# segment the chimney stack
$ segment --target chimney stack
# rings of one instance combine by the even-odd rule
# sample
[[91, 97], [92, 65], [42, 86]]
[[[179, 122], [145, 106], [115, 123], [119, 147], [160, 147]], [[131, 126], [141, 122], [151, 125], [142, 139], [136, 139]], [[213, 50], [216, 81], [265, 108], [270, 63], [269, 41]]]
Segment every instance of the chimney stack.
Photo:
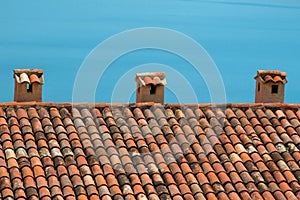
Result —
[[164, 104], [164, 90], [166, 83], [165, 73], [163, 72], [150, 72], [148, 73], [140, 73], [136, 74], [135, 81], [137, 82], [136, 97], [136, 101], [137, 103], [144, 102], [152, 102]]
[[16, 69], [15, 71], [14, 69], [15, 86], [14, 101], [19, 102], [28, 102], [32, 101], [41, 102], [42, 100], [42, 85], [44, 84], [43, 71], [44, 70], [34, 69]]
[[284, 103], [284, 98], [285, 84], [287, 83], [287, 79], [286, 78], [287, 74], [284, 72], [277, 71], [263, 70], [258, 70], [257, 75], [255, 78], [256, 80], [256, 93], [255, 102], [258, 103]]

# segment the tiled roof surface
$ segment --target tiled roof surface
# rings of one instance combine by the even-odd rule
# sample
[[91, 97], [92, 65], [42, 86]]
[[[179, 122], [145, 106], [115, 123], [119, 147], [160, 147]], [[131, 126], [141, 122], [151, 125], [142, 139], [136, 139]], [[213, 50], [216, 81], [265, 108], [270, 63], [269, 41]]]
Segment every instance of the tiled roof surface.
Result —
[[279, 83], [277, 82], [287, 83], [287, 79], [286, 78], [287, 74], [284, 72], [277, 71], [263, 70], [258, 70], [257, 75], [255, 78], [256, 78], [260, 77], [264, 82], [268, 82]]
[[165, 74], [164, 72], [149, 72], [145, 73], [140, 73], [136, 74], [136, 78], [135, 79], [139, 84], [143, 85], [143, 86], [152, 84], [153, 85], [166, 85], [166, 81]]
[[43, 70], [33, 70], [25, 69], [22, 69], [18, 70], [14, 70], [14, 77], [18, 83], [23, 83], [25, 82], [30, 84], [35, 83], [44, 84]]
[[78, 106], [70, 104], [27, 104], [14, 103], [0, 105], [0, 199], [106, 199], [127, 199], [151, 200], [166, 199], [211, 199], [268, 199], [289, 200], [300, 199], [300, 134], [300, 105], [261, 104], [227, 105], [223, 106], [203, 105], [167, 105], [161, 106], [153, 104], [112, 105]]

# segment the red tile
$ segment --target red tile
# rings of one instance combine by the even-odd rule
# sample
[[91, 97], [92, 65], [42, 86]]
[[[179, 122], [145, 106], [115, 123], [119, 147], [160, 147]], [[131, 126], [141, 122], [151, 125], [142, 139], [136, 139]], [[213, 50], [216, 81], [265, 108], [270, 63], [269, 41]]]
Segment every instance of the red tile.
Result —
[[229, 175], [231, 179], [233, 184], [235, 184], [239, 182], [243, 182], [242, 181], [238, 174], [236, 174], [238, 173], [234, 171], [229, 174]]
[[70, 197], [75, 197], [75, 194], [72, 188], [73, 187], [67, 186], [63, 188], [63, 194], [65, 198]]
[[230, 178], [228, 176], [225, 172], [222, 172], [218, 174], [219, 179], [222, 184], [225, 185], [227, 183], [231, 182]]
[[280, 191], [275, 191], [273, 194], [273, 196], [277, 199], [287, 200], [284, 194]]
[[[63, 108], [59, 107], [55, 104], [50, 107], [42, 107], [38, 109], [29, 106], [23, 109], [10, 108], [5, 110], [8, 120], [4, 117], [0, 124], [4, 124], [1, 135], [2, 149], [12, 149], [15, 155], [8, 150], [5, 156], [0, 154], [0, 166], [11, 169], [1, 172], [6, 178], [11, 177], [13, 184], [20, 184], [23, 180], [27, 190], [18, 189], [19, 197], [24, 198], [25, 191], [33, 198], [49, 199], [54, 197], [58, 199], [72, 199], [79, 198], [104, 199], [119, 198], [123, 197], [122, 191], [126, 185], [130, 188], [124, 197], [129, 198], [141, 198], [156, 199], [160, 198], [187, 199], [216, 198], [247, 199], [254, 198], [258, 199], [269, 198], [283, 199], [288, 197], [292, 199], [297, 197], [300, 186], [297, 178], [299, 169], [300, 155], [295, 149], [300, 143], [300, 138], [297, 133], [300, 122], [294, 108], [284, 110], [278, 107], [268, 109], [262, 105], [259, 109], [253, 105], [245, 105], [241, 108], [231, 104], [224, 113], [220, 108], [203, 107], [199, 108], [157, 107], [152, 110], [145, 107], [138, 107], [130, 108], [105, 106], [94, 109], [84, 106], [72, 109], [70, 105]], [[19, 122], [13, 116], [18, 116], [22, 128], [17, 127]], [[223, 121], [225, 126], [221, 127]], [[6, 124], [10, 126], [9, 130]]]
[[21, 169], [22, 175], [24, 178], [29, 177], [33, 177], [33, 172], [29, 166], [26, 166]]
[[237, 162], [234, 164], [234, 165], [239, 174], [241, 175], [242, 172], [247, 172], [247, 170], [243, 162], [241, 161]]
[[238, 195], [240, 195], [241, 199], [246, 200], [252, 200], [252, 199], [249, 193], [247, 192], [242, 192]]
[[18, 189], [14, 190], [14, 194], [16, 199], [24, 199], [25, 200], [26, 199], [26, 195], [24, 189], [22, 188], [23, 189]]
[[287, 183], [285, 182], [281, 182], [279, 185], [279, 186], [284, 193], [288, 192], [286, 191], [291, 191], [291, 189]]
[[26, 189], [30, 188], [34, 188], [35, 189], [36, 188], [36, 184], [34, 178], [30, 176], [26, 176], [28, 177], [23, 178], [24, 182], [24, 185]]
[[239, 155], [243, 162], [246, 163], [247, 161], [251, 161], [252, 159], [250, 157], [247, 153], [244, 152]]
[[289, 183], [293, 182], [298, 182], [298, 181], [295, 177], [291, 171], [284, 171], [283, 174], [286, 179], [287, 183], [291, 184]]
[[201, 173], [197, 173], [196, 177], [197, 177], [199, 184], [200, 182], [202, 186], [202, 183], [204, 185], [209, 183], [208, 178], [204, 175], [206, 174], [199, 172]]
[[216, 195], [212, 193], [208, 193], [206, 196], [207, 199], [212, 200], [217, 200], [219, 199], [215, 196]]
[[3, 199], [13, 199], [14, 195], [12, 190], [9, 188], [5, 188], [1, 190], [1, 192]]
[[17, 168], [19, 167], [19, 166], [16, 159], [15, 158], [11, 158], [7, 160], [7, 167], [10, 168], [15, 168], [13, 167]]
[[240, 199], [239, 195], [237, 194], [239, 193], [233, 192], [232, 192], [228, 194], [228, 197], [231, 199]]
[[262, 199], [264, 199], [260, 194], [259, 192], [255, 191], [256, 192], [252, 192], [251, 195], [252, 199], [264, 200]]
[[287, 191], [285, 194], [285, 196], [288, 197], [286, 198], [290, 200], [294, 200], [298, 199], [291, 191]]
[[235, 149], [232, 144], [228, 143], [224, 145], [224, 147], [228, 155], [232, 153], [235, 153], [236, 152]]
[[25, 109], [20, 108], [18, 109], [17, 109], [16, 113], [18, 117], [19, 121], [20, 120], [23, 118], [28, 119], [28, 117], [27, 113]]
[[213, 186], [214, 183], [219, 183], [220, 182], [218, 177], [214, 172], [210, 172], [207, 174], [206, 175], [210, 181], [210, 182]]
[[271, 193], [267, 191], [262, 194], [262, 195], [264, 198], [265, 199], [275, 200], [275, 199], [272, 194], [273, 193]]
[[232, 155], [231, 153], [229, 157], [232, 163], [235, 164], [239, 162], [243, 162], [242, 161], [238, 154], [236, 153], [232, 153]]
[[45, 199], [50, 199], [50, 195], [51, 197], [49, 189], [48, 190], [47, 186], [40, 188], [39, 191], [39, 197]]
[[290, 185], [293, 191], [297, 191], [296, 195], [298, 195], [300, 191], [300, 186], [298, 182], [299, 181], [293, 181], [295, 182], [291, 182]]

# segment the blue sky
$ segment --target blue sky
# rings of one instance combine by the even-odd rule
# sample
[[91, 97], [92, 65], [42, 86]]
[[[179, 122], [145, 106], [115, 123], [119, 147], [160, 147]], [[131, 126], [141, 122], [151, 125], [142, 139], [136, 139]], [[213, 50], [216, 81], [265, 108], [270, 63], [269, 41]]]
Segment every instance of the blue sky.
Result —
[[[239, 103], [246, 102], [252, 103], [254, 99], [255, 76], [258, 69], [275, 69], [287, 72], [289, 82], [286, 87], [286, 103], [299, 103], [300, 91], [299, 83], [300, 33], [300, 2], [295, 0], [259, 0], [234, 0], [230, 1], [224, 0], [186, 1], [182, 0], [148, 1], [143, 0], [115, 1], [90, 0], [88, 1], [55, 0], [51, 1], [0, 1], [0, 74], [2, 91], [0, 98], [0, 102], [9, 102], [13, 100], [13, 81], [12, 70], [16, 68], [40, 68], [45, 70], [44, 101], [55, 102], [71, 102], [75, 78], [84, 60], [95, 47], [108, 38], [123, 31], [137, 28], [150, 27], [158, 27], [171, 29], [182, 33], [192, 38], [204, 47], [216, 64], [223, 79], [227, 98], [227, 102]], [[109, 66], [100, 80], [95, 96], [95, 102], [110, 102], [113, 91], [121, 78], [136, 66], [146, 66], [141, 71], [151, 71], [158, 69], [146, 63], [156, 63], [168, 66], [184, 77], [184, 81], [190, 84], [196, 95], [198, 103], [207, 103], [211, 101], [208, 89], [202, 77], [194, 71], [192, 66], [185, 60], [174, 54], [153, 49], [144, 49], [121, 56]], [[175, 103], [180, 96], [188, 97], [192, 94], [186, 91], [174, 94], [174, 88], [183, 85], [177, 79], [167, 74], [168, 87], [166, 97], [166, 102]], [[135, 101], [133, 95], [135, 84], [133, 78], [121, 83], [128, 85], [128, 93], [132, 94], [132, 98], [116, 99], [121, 102]], [[187, 98], [186, 103], [193, 103]], [[87, 85], [90, 77], [86, 77]]]

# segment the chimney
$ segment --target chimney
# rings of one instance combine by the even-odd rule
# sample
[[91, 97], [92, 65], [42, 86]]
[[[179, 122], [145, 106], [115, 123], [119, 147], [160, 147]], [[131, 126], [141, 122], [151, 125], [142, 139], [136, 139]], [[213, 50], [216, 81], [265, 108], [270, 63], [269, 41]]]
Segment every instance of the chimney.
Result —
[[14, 101], [19, 102], [28, 102], [32, 101], [41, 102], [42, 100], [42, 85], [44, 84], [43, 71], [44, 70], [34, 69], [16, 69], [15, 71], [14, 69], [15, 86]]
[[136, 74], [135, 80], [137, 83], [136, 97], [136, 101], [137, 103], [144, 102], [152, 102], [164, 104], [164, 88], [166, 84], [165, 73], [163, 72], [150, 72], [148, 73], [140, 73]]
[[284, 98], [285, 84], [287, 83], [287, 79], [286, 78], [287, 74], [284, 72], [276, 71], [262, 70], [258, 70], [256, 78], [255, 76], [256, 82], [256, 93], [255, 102], [258, 103], [284, 103]]

